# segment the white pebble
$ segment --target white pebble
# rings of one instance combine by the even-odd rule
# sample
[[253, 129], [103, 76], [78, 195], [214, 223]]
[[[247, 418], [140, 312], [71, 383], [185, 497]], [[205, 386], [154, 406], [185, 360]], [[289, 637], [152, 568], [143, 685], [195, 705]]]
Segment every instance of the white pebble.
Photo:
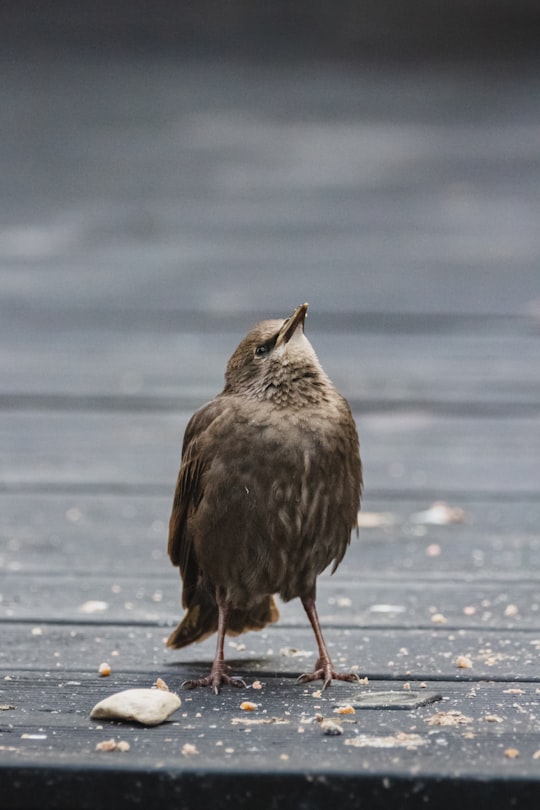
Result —
[[126, 722], [137, 722], [144, 725], [153, 726], [162, 723], [180, 707], [181, 701], [177, 694], [160, 689], [130, 689], [112, 695], [95, 705], [90, 715], [92, 719], [119, 720]]

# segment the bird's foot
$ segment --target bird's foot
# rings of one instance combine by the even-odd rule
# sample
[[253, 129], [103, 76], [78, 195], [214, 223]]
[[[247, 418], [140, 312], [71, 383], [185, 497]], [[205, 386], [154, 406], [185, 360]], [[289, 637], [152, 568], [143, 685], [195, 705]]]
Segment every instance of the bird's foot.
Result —
[[331, 685], [332, 681], [335, 680], [358, 683], [360, 679], [356, 673], [339, 673], [334, 670], [331, 662], [325, 663], [317, 662], [316, 668], [311, 672], [300, 675], [297, 680], [298, 683], [307, 683], [318, 680], [323, 680], [323, 690]]
[[197, 679], [187, 680], [182, 683], [182, 687], [186, 689], [192, 689], [199, 687], [211, 686], [215, 695], [219, 694], [222, 685], [225, 684], [238, 688], [246, 687], [247, 686], [244, 680], [240, 678], [227, 675], [221, 668], [213, 669], [209, 675], [203, 678]]

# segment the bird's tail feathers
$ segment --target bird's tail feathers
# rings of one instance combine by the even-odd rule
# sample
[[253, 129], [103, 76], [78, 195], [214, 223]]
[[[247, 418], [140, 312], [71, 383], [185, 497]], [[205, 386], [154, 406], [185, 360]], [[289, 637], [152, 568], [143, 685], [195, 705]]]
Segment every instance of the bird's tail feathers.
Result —
[[[217, 631], [218, 625], [218, 609], [216, 601], [212, 593], [207, 590], [199, 589], [191, 605], [182, 620], [169, 637], [166, 646], [178, 649], [195, 642], [201, 642]], [[230, 611], [227, 623], [227, 635], [234, 636], [252, 630], [260, 630], [270, 623], [276, 622], [279, 617], [279, 611], [272, 596], [266, 596], [255, 605], [247, 609], [234, 608]]]
[[260, 602], [246, 610], [240, 609], [232, 609], [229, 615], [227, 625], [227, 635], [234, 636], [238, 635], [244, 632], [261, 630], [269, 624], [277, 621], [279, 617], [279, 612], [273, 596], [265, 596]]

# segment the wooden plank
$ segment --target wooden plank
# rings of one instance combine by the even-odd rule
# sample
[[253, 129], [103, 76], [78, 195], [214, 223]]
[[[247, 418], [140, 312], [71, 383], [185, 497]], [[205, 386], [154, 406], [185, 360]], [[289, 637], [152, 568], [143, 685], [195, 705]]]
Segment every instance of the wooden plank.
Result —
[[[358, 539], [353, 535], [346, 561], [334, 577], [336, 583], [347, 582], [349, 576], [364, 582], [371, 580], [438, 582], [511, 581], [538, 582], [540, 567], [540, 544], [538, 538], [540, 507], [536, 499], [504, 499], [500, 493], [492, 500], [450, 501], [450, 507], [464, 507], [464, 521], [447, 525], [434, 525], [418, 522], [430, 504], [424, 493], [418, 492], [418, 500], [389, 497], [381, 499], [366, 498], [362, 517], [375, 525], [362, 528]], [[176, 584], [176, 575], [169, 563], [166, 550], [167, 528], [173, 494], [171, 485], [169, 494], [162, 497], [140, 494], [120, 497], [110, 494], [93, 495], [64, 492], [38, 494], [31, 492], [0, 494], [0, 563], [7, 576], [91, 577], [94, 582], [114, 576], [135, 578], [143, 571], [150, 581], [167, 576]]]
[[[323, 626], [349, 627], [430, 628], [440, 624], [451, 630], [460, 628], [537, 629], [540, 606], [540, 579], [533, 583], [516, 580], [486, 581], [485, 576], [461, 581], [450, 578], [424, 579], [411, 576], [407, 581], [382, 573], [376, 581], [350, 573], [354, 562], [352, 557], [345, 570], [333, 577], [324, 574], [318, 581], [318, 609]], [[180, 606], [180, 581], [172, 569], [169, 575], [90, 574], [73, 576], [66, 572], [56, 575], [45, 572], [37, 576], [11, 574], [0, 586], [0, 620], [32, 622], [123, 623], [175, 624], [183, 612]], [[306, 617], [300, 602], [280, 604], [280, 626], [306, 626]]]
[[[326, 628], [328, 646], [338, 669], [357, 667], [359, 674], [374, 679], [429, 680], [439, 679], [480, 680], [537, 680], [538, 630], [492, 630], [488, 628], [456, 629], [435, 626], [426, 630], [411, 628]], [[96, 673], [101, 662], [106, 661], [118, 672], [145, 672], [165, 678], [177, 677], [181, 681], [198, 674], [207, 674], [215, 652], [215, 637], [195, 646], [175, 651], [166, 650], [164, 644], [170, 628], [147, 625], [110, 625], [98, 620], [93, 626], [75, 622], [26, 624], [3, 622], [2, 627], [4, 642], [0, 655], [0, 670], [7, 674], [19, 669], [70, 672], [77, 669]], [[259, 632], [228, 640], [225, 651], [228, 661], [237, 674], [255, 678], [275, 674], [295, 677], [313, 667], [316, 657], [314, 637], [306, 625], [300, 628], [277, 624]], [[457, 665], [458, 656], [470, 657], [473, 667], [464, 669]]]
[[[45, 308], [63, 305], [108, 307], [113, 299], [123, 309], [166, 309], [181, 299], [184, 309], [253, 310], [263, 304], [280, 312], [285, 300], [302, 301], [309, 289], [314, 309], [354, 308], [370, 312], [416, 312], [523, 313], [540, 297], [536, 232], [539, 98], [536, 67], [524, 64], [495, 83], [490, 66], [478, 66], [464, 74], [462, 67], [430, 66], [430, 71], [345, 65], [331, 68], [284, 65], [257, 66], [256, 75], [229, 64], [193, 63], [145, 56], [99, 61], [74, 57], [10, 65], [9, 78], [1, 84], [0, 108], [6, 137], [2, 142], [6, 224], [0, 297], [9, 309], [30, 299]], [[30, 125], [27, 110], [36, 111]], [[218, 271], [226, 283], [215, 283]]]
[[[537, 483], [540, 479], [540, 417], [477, 420], [463, 417], [438, 417], [428, 411], [420, 410], [404, 414], [382, 413], [362, 416], [358, 425], [365, 466], [366, 491], [392, 492], [401, 489], [416, 493], [429, 491], [437, 497], [500, 492], [516, 495], [537, 492]], [[0, 479], [0, 484], [9, 487], [38, 484], [100, 486], [105, 492], [110, 485], [161, 487], [165, 493], [174, 486], [178, 470], [181, 438], [190, 414], [89, 414], [57, 413], [0, 413], [0, 444], [5, 462]]]
[[[204, 333], [182, 325], [190, 313], [182, 314], [160, 326], [161, 313], [156, 313], [149, 327], [139, 329], [139, 313], [126, 325], [118, 327], [114, 311], [104, 327], [63, 328], [62, 320], [76, 315], [59, 310], [45, 326], [30, 327], [21, 335], [23, 315], [14, 324], [11, 316], [0, 330], [5, 351], [0, 356], [0, 409], [149, 410], [195, 408], [222, 389], [225, 363], [242, 336], [260, 316], [243, 313], [226, 331]], [[367, 331], [360, 319], [348, 329], [339, 315], [325, 317], [315, 309], [309, 314], [308, 333], [326, 370], [359, 411], [393, 407], [401, 409], [419, 407], [458, 409], [465, 413], [475, 405], [477, 413], [489, 414], [496, 406], [506, 414], [519, 414], [518, 408], [538, 409], [540, 394], [540, 364], [536, 333], [520, 322], [514, 322], [512, 330], [499, 319], [487, 324], [480, 318], [470, 327], [457, 321], [453, 333], [434, 321], [426, 331], [408, 333], [406, 324], [394, 332], [383, 317]], [[267, 310], [266, 317], [285, 316], [292, 303], [277, 311]], [[328, 331], [329, 323], [342, 330], [339, 334]], [[200, 316], [211, 330], [211, 318]]]
[[[442, 694], [443, 701], [408, 711], [382, 709], [362, 710], [357, 700], [366, 695], [402, 690], [399, 683], [382, 681], [362, 687], [337, 683], [324, 693], [279, 677], [264, 678], [260, 691], [225, 689], [218, 698], [207, 690], [181, 693], [183, 704], [167, 724], [149, 730], [133, 724], [91, 722], [88, 717], [92, 705], [103, 697], [121, 689], [151, 685], [153, 679], [146, 674], [122, 674], [106, 680], [93, 678], [85, 670], [68, 674], [52, 673], [45, 678], [19, 671], [2, 691], [14, 707], [2, 716], [12, 730], [0, 732], [3, 747], [0, 785], [5, 786], [9, 769], [40, 768], [44, 777], [48, 769], [57, 768], [55, 783], [61, 783], [60, 772], [126, 770], [143, 778], [151, 763], [180, 780], [188, 774], [203, 779], [208, 771], [239, 776], [241, 763], [242, 780], [256, 773], [259, 780], [276, 771], [281, 779], [295, 773], [311, 774], [318, 780], [346, 775], [357, 784], [370, 774], [385, 774], [390, 781], [425, 770], [424, 780], [435, 776], [465, 783], [470, 779], [515, 780], [523, 776], [537, 783], [533, 756], [538, 746], [539, 704], [536, 684], [462, 684], [445, 681], [426, 682], [426, 691]], [[97, 743], [110, 738], [127, 740], [131, 745], [127, 755], [98, 753], [95, 749]], [[342, 735], [325, 736], [315, 716], [320, 715], [342, 723]], [[358, 706], [355, 715], [336, 716], [335, 707], [349, 703]], [[241, 712], [240, 703], [246, 695], [258, 705], [253, 713]], [[503, 752], [519, 744], [518, 759], [508, 759]], [[197, 752], [188, 757], [184, 746], [193, 746]]]

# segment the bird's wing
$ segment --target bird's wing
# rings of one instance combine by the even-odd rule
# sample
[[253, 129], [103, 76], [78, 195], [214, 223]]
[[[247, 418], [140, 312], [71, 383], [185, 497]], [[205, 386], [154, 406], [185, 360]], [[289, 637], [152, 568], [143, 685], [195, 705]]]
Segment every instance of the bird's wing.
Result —
[[203, 496], [203, 476], [211, 459], [201, 452], [199, 439], [222, 410], [221, 404], [217, 398], [209, 403], [194, 414], [189, 422], [185, 432], [182, 450], [182, 460], [176, 486], [169, 526], [168, 553], [173, 564], [179, 567], [184, 586], [182, 600], [185, 607], [189, 607], [198, 579], [198, 567], [192, 548], [192, 540], [189, 530], [189, 518], [196, 510]]

